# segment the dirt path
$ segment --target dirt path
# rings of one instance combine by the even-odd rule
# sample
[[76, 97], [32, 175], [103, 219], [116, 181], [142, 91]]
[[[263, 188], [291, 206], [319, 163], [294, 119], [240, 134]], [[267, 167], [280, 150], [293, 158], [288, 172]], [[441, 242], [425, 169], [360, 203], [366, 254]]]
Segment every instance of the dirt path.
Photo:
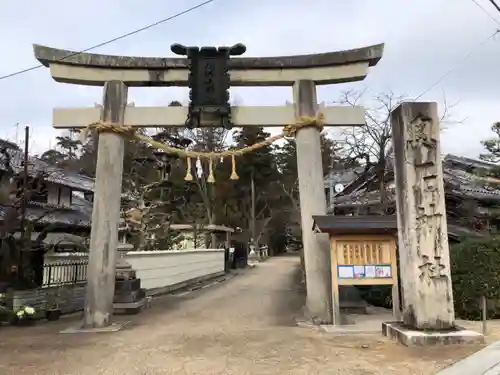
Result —
[[153, 301], [153, 308], [133, 318], [133, 325], [122, 332], [110, 334], [94, 334], [60, 335], [59, 331], [74, 324], [69, 318], [52, 324], [44, 323], [28, 328], [1, 328], [0, 333], [0, 375], [28, 373], [32, 375], [94, 375], [213, 374], [257, 375], [276, 374], [304, 375], [313, 374], [374, 375], [378, 374], [419, 375], [432, 375], [447, 364], [478, 349], [471, 346], [427, 350], [403, 348], [384, 339], [379, 335], [341, 337], [294, 326], [294, 314], [300, 310], [304, 298], [297, 286], [299, 258], [284, 257], [271, 259], [255, 268], [224, 283], [180, 297], [170, 296]]

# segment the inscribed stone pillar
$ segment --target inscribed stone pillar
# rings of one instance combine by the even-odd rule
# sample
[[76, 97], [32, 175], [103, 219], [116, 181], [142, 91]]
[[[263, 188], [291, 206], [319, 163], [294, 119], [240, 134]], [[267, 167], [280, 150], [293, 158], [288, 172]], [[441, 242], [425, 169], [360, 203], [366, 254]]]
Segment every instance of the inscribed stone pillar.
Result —
[[442, 165], [440, 153], [440, 128], [436, 103], [418, 102], [407, 102], [401, 104], [392, 112], [391, 117], [395, 162], [395, 170], [399, 253], [403, 300], [403, 323], [417, 329], [440, 330], [454, 327], [454, 313], [450, 265]]
[[[329, 240], [327, 234], [317, 234], [313, 232], [313, 215], [326, 215], [326, 199], [324, 186], [321, 151], [320, 130], [314, 127], [307, 127], [298, 131], [296, 137], [297, 163], [298, 174], [303, 248], [304, 248], [304, 261], [306, 274], [307, 304], [308, 311], [312, 320], [318, 323], [328, 324], [332, 323], [332, 307], [331, 270]], [[317, 109], [316, 91], [314, 81], [297, 81], [294, 86], [294, 97], [296, 116], [315, 116]]]

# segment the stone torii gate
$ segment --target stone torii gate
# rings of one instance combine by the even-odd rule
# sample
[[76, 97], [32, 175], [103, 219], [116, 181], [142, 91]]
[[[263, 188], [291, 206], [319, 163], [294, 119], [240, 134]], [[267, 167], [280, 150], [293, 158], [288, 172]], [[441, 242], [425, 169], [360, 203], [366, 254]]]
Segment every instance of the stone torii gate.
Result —
[[[44, 66], [49, 67], [53, 79], [58, 82], [104, 87], [102, 108], [56, 108], [53, 112], [53, 126], [60, 129], [71, 128], [82, 128], [99, 121], [120, 125], [139, 127], [184, 127], [190, 111], [187, 107], [143, 107], [127, 106], [127, 87], [189, 86], [189, 61], [185, 58], [154, 58], [117, 56], [83, 53], [34, 45], [35, 56]], [[383, 44], [353, 50], [296, 56], [248, 58], [230, 58], [227, 67], [231, 86], [293, 86], [294, 106], [231, 107], [231, 122], [235, 127], [252, 126], [279, 127], [295, 123], [299, 116], [316, 116], [318, 111], [315, 85], [343, 83], [363, 80], [371, 67], [377, 64], [383, 53]], [[109, 132], [100, 134], [99, 141], [88, 275], [87, 297], [83, 328], [101, 328], [111, 325], [116, 266], [116, 254], [123, 165], [124, 139], [121, 135]], [[326, 205], [321, 157], [320, 131], [316, 126], [299, 129], [296, 136], [301, 215], [307, 290], [307, 305], [310, 318], [317, 322], [330, 323], [338, 314], [338, 306], [332, 307], [329, 243], [327, 235], [314, 233], [312, 215], [326, 214]], [[325, 126], [365, 126], [364, 108], [360, 107], [327, 106], [321, 109]]]

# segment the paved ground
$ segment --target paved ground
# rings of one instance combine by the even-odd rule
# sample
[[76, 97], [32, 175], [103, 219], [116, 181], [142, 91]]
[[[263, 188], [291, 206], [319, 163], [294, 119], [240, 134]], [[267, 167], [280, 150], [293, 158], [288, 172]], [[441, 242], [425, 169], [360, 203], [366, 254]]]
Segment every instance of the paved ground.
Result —
[[294, 326], [294, 314], [300, 314], [304, 294], [300, 289], [299, 259], [292, 256], [272, 259], [224, 283], [182, 296], [170, 296], [154, 300], [152, 308], [133, 318], [133, 325], [120, 333], [63, 335], [57, 333], [75, 323], [70, 318], [54, 323], [41, 323], [33, 328], [0, 328], [0, 375], [28, 373], [32, 375], [94, 375], [213, 374], [257, 375], [276, 374], [303, 375], [312, 374], [375, 375], [379, 374], [418, 375], [436, 374], [438, 370], [480, 348], [475, 346], [432, 349], [412, 349], [401, 347], [377, 335], [338, 336]]
[[443, 370], [437, 375], [461, 375], [465, 374], [470, 375], [496, 375], [500, 374], [500, 340], [466, 358]]

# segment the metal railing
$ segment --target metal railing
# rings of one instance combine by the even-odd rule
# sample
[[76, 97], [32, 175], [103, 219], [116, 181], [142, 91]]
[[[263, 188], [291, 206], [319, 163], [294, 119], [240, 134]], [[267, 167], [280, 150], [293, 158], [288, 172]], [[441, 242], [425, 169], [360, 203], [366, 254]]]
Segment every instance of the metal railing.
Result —
[[88, 259], [83, 259], [79, 260], [71, 260], [65, 261], [65, 260], [54, 262], [55, 263], [44, 264], [43, 269], [43, 280], [42, 287], [69, 285], [87, 282], [87, 273]]

